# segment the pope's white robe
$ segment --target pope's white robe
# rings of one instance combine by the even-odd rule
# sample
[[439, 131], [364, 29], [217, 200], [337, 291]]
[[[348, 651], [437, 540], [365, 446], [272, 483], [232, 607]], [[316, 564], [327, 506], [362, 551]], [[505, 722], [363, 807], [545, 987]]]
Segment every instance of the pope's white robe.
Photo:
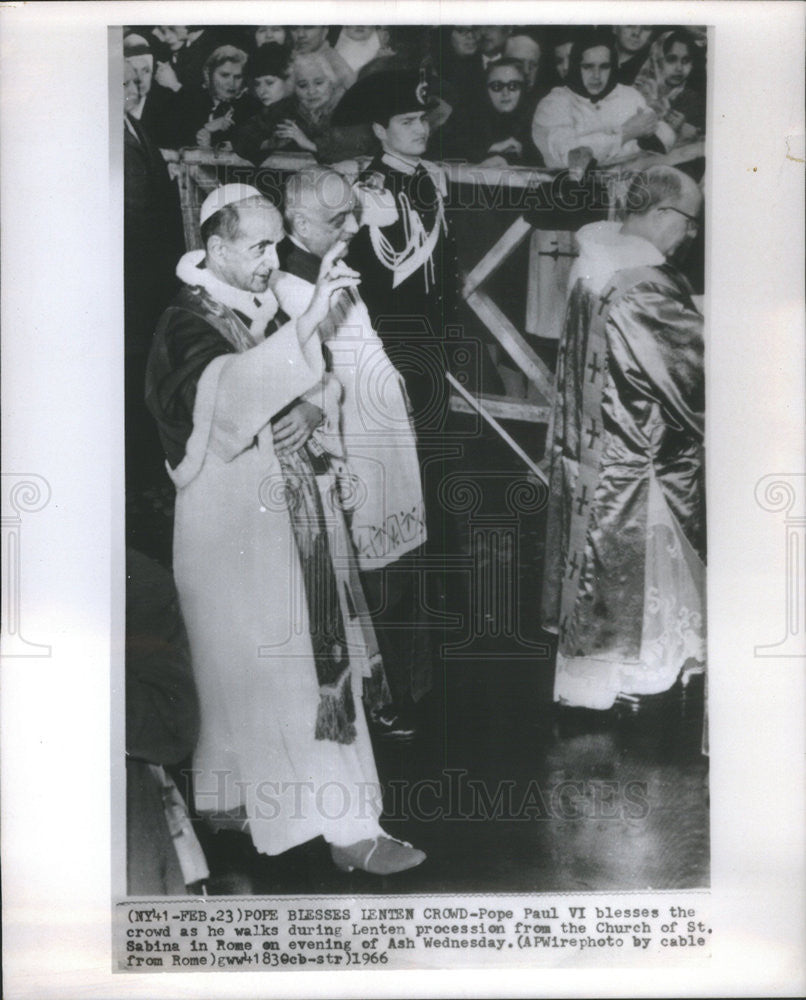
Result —
[[[274, 856], [321, 834], [328, 842], [344, 846], [379, 834], [380, 788], [362, 708], [359, 657], [351, 655], [356, 737], [350, 745], [314, 738], [320, 691], [309, 632], [308, 605], [280, 467], [274, 451], [270, 420], [292, 401], [322, 384], [323, 362], [320, 342], [315, 336], [301, 345], [293, 319], [248, 351], [216, 357], [199, 378], [193, 411], [193, 428], [184, 459], [171, 473], [177, 488], [174, 547], [174, 571], [190, 642], [201, 707], [201, 733], [194, 759], [195, 803], [200, 813], [244, 812], [256, 849]], [[232, 299], [231, 290], [195, 266], [198, 254], [190, 254], [178, 268], [179, 277], [202, 284], [214, 297]], [[341, 513], [327, 510], [333, 559], [348, 557]], [[271, 296], [259, 311], [246, 294], [221, 305], [256, 315], [253, 327], [277, 306]], [[325, 393], [320, 401], [331, 427], [337, 418]]]

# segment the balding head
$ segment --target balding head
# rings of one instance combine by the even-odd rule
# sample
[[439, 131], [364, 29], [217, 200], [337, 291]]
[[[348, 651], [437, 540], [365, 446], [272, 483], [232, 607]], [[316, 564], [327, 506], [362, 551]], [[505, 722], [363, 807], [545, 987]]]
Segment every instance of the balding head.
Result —
[[642, 236], [669, 257], [691, 236], [696, 233], [703, 200], [699, 186], [685, 173], [670, 166], [655, 166], [636, 174], [631, 181], [626, 198], [626, 216], [623, 227], [625, 233]]
[[290, 233], [312, 253], [321, 258], [339, 239], [348, 242], [359, 229], [355, 214], [355, 201], [351, 186], [338, 171], [315, 165], [291, 176], [286, 183], [285, 196], [285, 215]]
[[534, 88], [540, 63], [541, 51], [539, 42], [530, 35], [522, 34], [514, 34], [507, 39], [504, 49], [504, 56], [516, 60], [520, 65], [525, 75], [528, 88]]

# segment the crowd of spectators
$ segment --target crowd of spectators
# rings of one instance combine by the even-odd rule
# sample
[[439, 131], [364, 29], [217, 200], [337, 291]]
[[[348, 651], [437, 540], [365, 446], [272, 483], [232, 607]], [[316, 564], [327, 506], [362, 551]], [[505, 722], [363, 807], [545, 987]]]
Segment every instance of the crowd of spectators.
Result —
[[138, 93], [129, 110], [160, 148], [227, 149], [258, 165], [277, 150], [305, 151], [324, 164], [374, 154], [377, 142], [368, 123], [339, 124], [339, 105], [357, 80], [387, 69], [419, 69], [440, 104], [430, 115], [431, 136], [427, 154], [433, 159], [502, 166], [573, 167], [580, 160], [603, 165], [644, 149], [665, 152], [704, 131], [706, 33], [698, 28], [631, 26], [606, 27], [457, 25], [453, 26], [135, 26], [124, 30], [124, 51]]

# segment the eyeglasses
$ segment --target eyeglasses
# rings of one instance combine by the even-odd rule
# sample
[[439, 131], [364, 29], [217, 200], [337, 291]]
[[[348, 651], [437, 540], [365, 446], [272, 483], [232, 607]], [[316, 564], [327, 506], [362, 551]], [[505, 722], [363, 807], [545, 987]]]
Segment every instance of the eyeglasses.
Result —
[[488, 89], [496, 93], [503, 91], [504, 89], [514, 93], [522, 90], [524, 85], [522, 81], [516, 80], [511, 80], [506, 82], [496, 80], [487, 84]]
[[688, 228], [694, 231], [698, 231], [700, 223], [698, 218], [683, 211], [673, 206], [659, 206], [660, 210], [672, 211], [682, 216], [687, 220]]

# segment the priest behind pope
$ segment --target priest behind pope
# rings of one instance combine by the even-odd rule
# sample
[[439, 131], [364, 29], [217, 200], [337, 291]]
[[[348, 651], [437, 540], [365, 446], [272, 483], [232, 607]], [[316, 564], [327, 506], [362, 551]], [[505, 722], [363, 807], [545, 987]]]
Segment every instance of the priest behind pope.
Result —
[[248, 830], [257, 850], [274, 856], [322, 835], [337, 867], [387, 874], [418, 865], [426, 855], [386, 835], [379, 825], [381, 793], [361, 701], [361, 677], [368, 673], [369, 645], [349, 593], [356, 572], [350, 573], [349, 546], [338, 504], [328, 442], [338, 438], [338, 403], [324, 376], [322, 344], [315, 334], [331, 308], [332, 293], [356, 286], [359, 276], [340, 261], [341, 243], [323, 258], [308, 309], [292, 320], [280, 308], [270, 286], [277, 264], [276, 245], [284, 236], [281, 214], [252, 187], [228, 184], [208, 195], [200, 214], [203, 250], [184, 254], [176, 270], [184, 286], [160, 320], [149, 360], [146, 391], [148, 404], [157, 421], [177, 494], [174, 533], [174, 572], [189, 639], [200, 703], [201, 732], [194, 759], [195, 808], [219, 826], [235, 823]]
[[557, 390], [549, 436], [550, 484], [543, 605], [543, 625], [559, 635], [554, 697], [561, 704], [607, 710], [618, 700], [635, 703], [636, 697], [670, 690], [682, 672], [702, 671], [705, 661], [705, 539], [703, 318], [693, 302], [689, 284], [669, 260], [696, 230], [703, 199], [694, 181], [673, 167], [657, 166], [634, 176], [627, 194], [627, 213], [623, 222], [602, 222], [583, 227], [577, 235], [581, 252], [574, 266], [557, 371]]
[[[404, 380], [389, 359], [357, 288], [336, 296], [326, 325], [319, 330], [331, 371], [342, 385], [341, 429], [352, 488], [346, 506], [363, 582], [392, 700], [376, 706], [369, 718], [374, 737], [401, 742], [414, 737], [413, 708], [431, 687], [431, 645], [421, 601], [419, 564], [426, 536], [425, 517], [415, 434]], [[293, 317], [308, 309], [322, 259], [337, 241], [348, 244], [359, 230], [358, 213], [365, 222], [368, 210], [343, 176], [328, 167], [312, 166], [291, 176], [286, 183], [285, 216], [289, 234], [278, 248], [281, 269], [272, 287], [284, 311]]]

